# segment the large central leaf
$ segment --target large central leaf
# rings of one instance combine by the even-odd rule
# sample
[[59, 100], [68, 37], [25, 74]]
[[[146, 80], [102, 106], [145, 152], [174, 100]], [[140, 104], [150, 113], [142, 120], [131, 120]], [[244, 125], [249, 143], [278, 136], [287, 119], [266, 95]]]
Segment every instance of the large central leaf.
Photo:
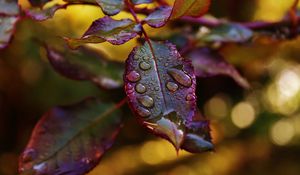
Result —
[[140, 47], [135, 48], [130, 55], [127, 61], [127, 65], [124, 78], [126, 83], [125, 89], [128, 97], [130, 105], [138, 116], [141, 123], [156, 134], [169, 140], [174, 145], [176, 149], [179, 149], [183, 142], [186, 128], [186, 124], [191, 122], [196, 110], [196, 103], [195, 88], [196, 82], [195, 77], [191, 63], [180, 56], [174, 45], [167, 43], [151, 42], [151, 46], [147, 43]]
[[104, 152], [109, 148], [110, 148], [121, 126], [121, 115], [119, 110], [117, 110], [118, 106], [103, 103], [93, 98], [94, 99], [88, 99], [75, 105], [62, 107], [56, 107], [47, 112], [42, 118], [36, 126], [33, 132], [30, 140], [20, 159], [19, 169], [21, 174], [28, 175], [80, 175], [90, 170], [97, 165]]

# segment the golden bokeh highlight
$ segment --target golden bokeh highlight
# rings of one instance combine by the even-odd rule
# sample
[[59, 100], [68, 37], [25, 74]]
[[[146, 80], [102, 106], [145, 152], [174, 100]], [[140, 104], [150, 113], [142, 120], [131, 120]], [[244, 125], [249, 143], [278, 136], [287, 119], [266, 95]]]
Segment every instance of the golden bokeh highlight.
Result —
[[292, 140], [295, 135], [295, 129], [293, 125], [290, 121], [286, 120], [283, 119], [283, 120], [278, 121], [271, 127], [270, 132], [271, 141], [275, 144], [278, 145], [282, 145], [280, 146], [286, 145]]
[[220, 94], [221, 95], [217, 95], [210, 99], [204, 106], [204, 112], [205, 116], [209, 117], [209, 118], [218, 120], [223, 118], [227, 116], [229, 112], [230, 105], [230, 101], [228, 97], [226, 95]]
[[231, 118], [234, 125], [240, 128], [245, 128], [249, 127], [254, 121], [255, 119], [255, 110], [251, 104], [247, 102], [241, 102], [234, 106], [231, 113]]

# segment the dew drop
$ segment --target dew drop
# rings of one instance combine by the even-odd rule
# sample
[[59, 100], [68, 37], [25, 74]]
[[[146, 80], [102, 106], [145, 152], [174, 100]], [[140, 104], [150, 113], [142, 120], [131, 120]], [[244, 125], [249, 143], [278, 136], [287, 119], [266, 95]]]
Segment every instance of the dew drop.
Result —
[[155, 91], [159, 91], [160, 88], [158, 86], [154, 88]]
[[174, 92], [178, 89], [178, 85], [177, 84], [172, 82], [168, 82], [166, 85], [167, 89], [171, 91], [172, 92]]
[[191, 77], [181, 70], [173, 68], [172, 68], [168, 70], [168, 74], [175, 80], [180, 84], [186, 87], [190, 87], [192, 85], [192, 81]]
[[151, 97], [146, 95], [147, 96], [143, 96], [139, 98], [138, 97], [138, 101], [145, 107], [149, 107], [147, 108], [153, 107], [154, 103], [153, 97], [152, 99]]
[[189, 94], [186, 96], [186, 100], [189, 101], [194, 101], [195, 100], [195, 96], [193, 94]]
[[135, 82], [139, 81], [141, 77], [139, 73], [135, 71], [131, 71], [130, 73], [126, 75], [126, 77], [129, 81], [134, 82]]
[[147, 117], [151, 115], [151, 113], [148, 109], [142, 108], [138, 108], [137, 112], [139, 116], [143, 117]]
[[143, 62], [140, 63], [139, 66], [142, 70], [149, 70], [151, 67], [152, 66], [148, 63], [143, 61]]
[[146, 92], [146, 88], [143, 84], [139, 83], [135, 86], [135, 89], [138, 93], [142, 94]]
[[32, 161], [36, 158], [37, 154], [37, 152], [33, 149], [29, 148], [31, 149], [26, 149], [23, 154], [22, 157], [22, 162], [25, 163]]
[[169, 66], [169, 63], [165, 63], [164, 65], [165, 67]]

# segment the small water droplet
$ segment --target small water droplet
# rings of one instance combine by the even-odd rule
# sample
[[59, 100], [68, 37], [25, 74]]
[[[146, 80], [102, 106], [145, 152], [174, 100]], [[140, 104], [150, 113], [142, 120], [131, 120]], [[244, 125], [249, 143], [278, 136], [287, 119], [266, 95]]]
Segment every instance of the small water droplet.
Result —
[[190, 87], [192, 85], [192, 81], [191, 77], [181, 70], [174, 68], [172, 68], [168, 70], [168, 74], [175, 80], [180, 84], [186, 87]]
[[143, 59], [146, 61], [150, 59], [148, 56], [145, 56]]
[[82, 157], [81, 162], [88, 164], [91, 163], [91, 159], [86, 157], [84, 158], [83, 159]]
[[166, 85], [167, 89], [171, 91], [172, 92], [174, 92], [178, 89], [178, 85], [177, 84], [172, 82], [168, 82]]
[[193, 94], [189, 94], [186, 96], [186, 100], [189, 101], [194, 101], [195, 100], [195, 96]]
[[28, 148], [30, 149], [26, 149], [23, 154], [22, 157], [22, 162], [25, 163], [32, 161], [36, 158], [37, 154], [37, 153], [34, 149]]
[[138, 93], [142, 93], [141, 94], [146, 92], [146, 88], [143, 84], [139, 83], [135, 86], [135, 89]]
[[143, 117], [147, 117], [151, 115], [151, 113], [148, 109], [142, 108], [138, 108], [137, 112], [139, 116]]
[[160, 88], [158, 86], [154, 88], [155, 91], [159, 91]]
[[140, 63], [139, 66], [142, 70], [147, 70], [151, 68], [151, 65], [148, 63], [143, 61], [143, 62]]
[[46, 174], [47, 168], [47, 163], [44, 162], [37, 165], [34, 165], [33, 168], [37, 173], [38, 174]]
[[169, 66], [169, 63], [165, 63], [164, 65], [165, 67]]
[[152, 97], [145, 95], [147, 96], [143, 96], [139, 98], [138, 97], [138, 101], [144, 106], [149, 108], [152, 107], [153, 107], [154, 103], [154, 101]]
[[126, 75], [126, 77], [129, 81], [134, 82], [135, 82], [139, 81], [141, 77], [139, 73], [135, 71], [131, 71], [130, 73]]

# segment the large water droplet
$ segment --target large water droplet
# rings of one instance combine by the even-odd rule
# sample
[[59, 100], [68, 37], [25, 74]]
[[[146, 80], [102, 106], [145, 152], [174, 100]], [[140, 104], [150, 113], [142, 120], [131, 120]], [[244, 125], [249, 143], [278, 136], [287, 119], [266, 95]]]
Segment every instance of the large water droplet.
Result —
[[126, 77], [129, 81], [134, 82], [135, 82], [139, 81], [141, 77], [139, 73], [135, 71], [131, 71], [130, 73], [126, 75]]
[[151, 115], [151, 112], [148, 110], [144, 108], [138, 108], [137, 112], [139, 116], [143, 117], [147, 117]]
[[138, 100], [143, 106], [148, 107], [148, 108], [153, 107], [154, 103], [154, 101], [152, 97], [146, 95], [146, 96], [139, 97]]
[[180, 84], [186, 87], [190, 87], [192, 85], [192, 81], [191, 77], [181, 70], [175, 68], [171, 68], [168, 70], [168, 74], [175, 80]]
[[147, 70], [151, 68], [151, 65], [148, 63], [143, 61], [143, 62], [140, 63], [139, 66], [142, 70]]
[[166, 85], [167, 89], [171, 91], [172, 92], [174, 92], [178, 89], [178, 85], [177, 84], [172, 82], [168, 82]]
[[37, 153], [34, 149], [28, 148], [30, 149], [27, 149], [23, 152], [22, 157], [22, 162], [25, 163], [32, 161], [36, 158], [37, 154]]
[[135, 86], [135, 89], [138, 93], [142, 93], [141, 94], [146, 92], [146, 88], [143, 84], [139, 83]]

